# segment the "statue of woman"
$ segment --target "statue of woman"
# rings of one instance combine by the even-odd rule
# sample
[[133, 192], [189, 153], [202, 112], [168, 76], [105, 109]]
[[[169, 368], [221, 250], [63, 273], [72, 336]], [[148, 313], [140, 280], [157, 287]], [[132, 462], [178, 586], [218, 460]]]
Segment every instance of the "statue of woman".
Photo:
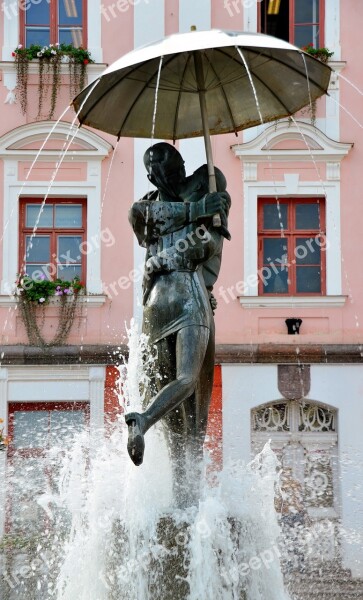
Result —
[[[125, 417], [129, 432], [128, 452], [135, 465], [142, 464], [145, 445], [144, 437], [149, 428], [161, 419], [165, 421], [175, 474], [174, 481], [179, 499], [188, 495], [185, 485], [188, 460], [196, 466], [201, 460], [213, 384], [214, 362], [214, 327], [212, 290], [219, 273], [224, 236], [229, 238], [227, 223], [230, 201], [223, 174], [216, 168], [218, 193], [209, 194], [207, 166], [200, 167], [191, 177], [186, 177], [184, 162], [178, 151], [171, 144], [161, 143], [150, 147], [145, 154], [144, 161], [150, 180], [158, 189], [131, 207], [129, 218], [140, 245], [147, 249], [143, 289], [143, 330], [149, 337], [149, 343], [157, 347], [156, 368], [159, 376], [155, 380], [156, 394], [151, 403], [143, 413], [129, 413]], [[213, 227], [213, 216], [216, 212], [221, 215], [222, 227]]]

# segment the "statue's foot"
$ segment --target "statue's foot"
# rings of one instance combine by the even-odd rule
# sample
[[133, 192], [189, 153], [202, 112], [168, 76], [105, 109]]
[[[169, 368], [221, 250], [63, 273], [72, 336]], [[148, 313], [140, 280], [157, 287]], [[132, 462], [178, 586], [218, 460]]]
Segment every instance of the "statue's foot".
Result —
[[136, 466], [142, 465], [145, 446], [143, 428], [142, 423], [143, 419], [141, 414], [135, 412], [125, 415], [125, 420], [128, 427], [128, 442], [127, 447], [129, 456]]

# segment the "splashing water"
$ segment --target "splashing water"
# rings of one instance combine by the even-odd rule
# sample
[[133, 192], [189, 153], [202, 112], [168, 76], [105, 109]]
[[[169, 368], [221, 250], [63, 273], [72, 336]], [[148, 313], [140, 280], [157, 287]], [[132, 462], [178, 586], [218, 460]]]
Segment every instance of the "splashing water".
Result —
[[[155, 135], [157, 112], [158, 106], [159, 92], [162, 68], [163, 64], [164, 56], [161, 56], [159, 62], [157, 78], [155, 91], [154, 106], [152, 119], [151, 138], [151, 146], [155, 145], [154, 144]], [[150, 160], [149, 175], [153, 174], [152, 173], [152, 168], [151, 166], [153, 154], [153, 150], [151, 150], [150, 155]], [[148, 189], [148, 194], [150, 194], [151, 187], [151, 183], [149, 180]], [[146, 232], [147, 226], [148, 218], [146, 218], [145, 232]]]
[[47, 190], [39, 209], [39, 211], [28, 243], [24, 254], [23, 263], [21, 270], [22, 271], [26, 262], [26, 258], [29, 251], [32, 247], [33, 241], [47, 200], [50, 194], [59, 171], [64, 160], [79, 131], [80, 126], [74, 130], [74, 126], [77, 119], [89, 97], [92, 93], [100, 81], [98, 78], [91, 87], [88, 93], [82, 103], [72, 122], [68, 133], [59, 156], [58, 160]]
[[[203, 482], [199, 505], [177, 510], [172, 494], [172, 471], [166, 444], [160, 427], [154, 427], [147, 433], [147, 449], [142, 467], [135, 467], [126, 453], [127, 429], [122, 416], [111, 435], [103, 431], [81, 432], [68, 449], [53, 448], [46, 456], [47, 467], [58, 473], [57, 491], [47, 490], [37, 498], [42, 515], [38, 527], [46, 533], [35, 548], [36, 558], [46, 563], [46, 572], [36, 570], [32, 582], [32, 588], [25, 591], [28, 600], [146, 600], [154, 598], [193, 600], [239, 600], [245, 596], [249, 600], [289, 600], [283, 585], [277, 542], [279, 531], [274, 505], [274, 497], [277, 478], [277, 458], [268, 445], [249, 465], [239, 462], [227, 463], [217, 478], [217, 484], [211, 488], [207, 481]], [[129, 333], [129, 361], [120, 371], [124, 398], [120, 398], [120, 404], [138, 408], [144, 403], [139, 383], [148, 384], [147, 368], [153, 367], [153, 357], [144, 364], [147, 340], [132, 323]], [[18, 486], [31, 486], [29, 479], [22, 480], [18, 470], [13, 470]]]

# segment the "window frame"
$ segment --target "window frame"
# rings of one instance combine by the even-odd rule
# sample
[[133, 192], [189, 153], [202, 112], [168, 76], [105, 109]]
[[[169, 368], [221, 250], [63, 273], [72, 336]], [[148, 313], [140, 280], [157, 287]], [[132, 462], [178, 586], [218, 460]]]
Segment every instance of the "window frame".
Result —
[[[325, 43], [325, 0], [319, 0], [319, 40], [318, 47], [324, 47]], [[289, 0], [289, 42], [295, 45], [295, 0]], [[258, 32], [262, 33], [262, 22], [264, 15], [262, 8], [262, 3], [258, 2]], [[313, 23], [299, 23], [299, 26], [308, 25], [313, 25]], [[267, 7], [268, 0], [266, 0], [266, 11]]]
[[[319, 0], [319, 19], [318, 23], [299, 23], [298, 26], [318, 25], [319, 30], [318, 43], [317, 47], [324, 47], [325, 29], [325, 0]], [[295, 44], [295, 30], [297, 25], [295, 21], [295, 0], [289, 0], [289, 36], [291, 44]], [[310, 41], [313, 43], [313, 40]]]
[[[90, 401], [63, 401], [43, 402], [25, 401], [23, 402], [10, 402], [8, 405], [8, 435], [12, 441], [14, 437], [14, 415], [16, 412], [37, 411], [41, 412], [46, 410], [49, 414], [53, 411], [58, 411], [67, 412], [75, 410], [84, 412], [85, 418], [85, 424], [88, 429], [90, 425]], [[27, 448], [15, 448], [11, 441], [7, 450], [7, 465], [11, 467], [13, 459], [16, 457], [27, 459], [32, 458], [41, 458], [45, 457], [49, 447]], [[5, 521], [5, 532], [11, 533], [13, 524], [12, 521], [12, 507], [13, 503], [12, 486], [10, 485], [6, 498]], [[48, 466], [44, 464], [44, 472], [46, 479], [50, 482], [52, 477], [52, 473]], [[48, 517], [45, 517], [45, 522], [50, 525]]]
[[[17, 412], [45, 412], [60, 411], [64, 412], [73, 411], [84, 411], [86, 420], [86, 426], [89, 426], [90, 418], [90, 401], [63, 401], [43, 402], [25, 401], [23, 402], [10, 402], [8, 406], [8, 435], [12, 441], [14, 437], [14, 414]], [[8, 447], [7, 453], [10, 460], [15, 454], [26, 458], [43, 456], [48, 447], [28, 448], [14, 448], [11, 441]]]
[[[296, 269], [297, 265], [294, 257], [295, 239], [302, 237], [315, 237], [317, 232], [321, 235], [326, 236], [326, 200], [323, 196], [311, 197], [302, 196], [298, 197], [269, 197], [263, 196], [258, 198], [257, 231], [258, 257], [258, 268], [259, 274], [265, 266], [263, 262], [263, 240], [267, 238], [274, 239], [282, 239], [281, 230], [264, 229], [263, 224], [263, 207], [267, 204], [276, 204], [277, 200], [281, 204], [287, 204], [288, 208], [287, 213], [287, 221], [288, 227], [284, 232], [284, 236], [287, 240], [287, 259], [290, 281], [287, 292], [275, 292], [265, 293], [263, 278], [259, 277], [258, 286], [258, 297], [262, 298], [271, 297], [318, 297], [326, 295], [326, 248], [322, 247], [320, 252], [321, 286], [320, 292], [297, 292], [296, 288], [297, 284]], [[311, 229], [296, 229], [294, 224], [295, 208], [296, 204], [315, 204], [318, 200], [320, 207], [320, 231]]]
[[[59, 43], [59, 30], [62, 26], [59, 22], [58, 18], [59, 12], [59, 0], [50, 0], [50, 21], [49, 25], [50, 33], [50, 43], [53, 44]], [[82, 48], [88, 48], [88, 30], [87, 26], [88, 20], [88, 0], [82, 0], [82, 13], [83, 17], [82, 22]], [[26, 11], [19, 6], [19, 18], [20, 42], [25, 48], [26, 42]], [[44, 24], [43, 27], [47, 27]]]
[[[50, 248], [50, 262], [48, 263], [57, 267], [60, 263], [54, 261], [57, 257], [57, 240], [59, 235], [78, 235], [82, 236], [82, 243], [87, 242], [87, 203], [85, 198], [55, 198], [47, 199], [46, 206], [52, 205], [53, 206], [62, 204], [69, 205], [82, 205], [82, 227], [70, 229], [64, 228], [46, 227], [37, 229], [36, 235], [48, 235], [51, 237]], [[35, 204], [41, 206], [43, 198], [23, 197], [19, 201], [19, 241], [18, 272], [21, 273], [25, 272], [25, 263], [24, 259], [26, 248], [26, 236], [31, 235], [34, 229], [30, 227], [26, 227], [26, 206], [30, 204]], [[81, 281], [86, 283], [87, 273], [87, 254], [82, 252], [81, 259]], [[53, 279], [56, 279], [58, 275], [54, 275]]]

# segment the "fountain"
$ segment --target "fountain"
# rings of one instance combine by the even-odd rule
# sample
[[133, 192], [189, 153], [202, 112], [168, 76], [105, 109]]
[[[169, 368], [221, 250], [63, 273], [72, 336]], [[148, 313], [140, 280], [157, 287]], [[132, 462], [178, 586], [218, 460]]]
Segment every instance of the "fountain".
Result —
[[[126, 413], [126, 426], [122, 418], [110, 436], [101, 432], [90, 440], [86, 431], [77, 436], [69, 448], [61, 447], [61, 460], [56, 465], [55, 448], [49, 455], [50, 464], [59, 471], [57, 486], [38, 499], [50, 522], [41, 539], [36, 541], [37, 556], [44, 556], [41, 566], [32, 568], [33, 577], [24, 580], [24, 591], [31, 599], [84, 600], [170, 600], [287, 600], [280, 564], [279, 531], [274, 503], [278, 474], [278, 461], [268, 445], [250, 464], [227, 463], [211, 483], [206, 476], [208, 461], [203, 452], [214, 365], [213, 286], [219, 273], [223, 239], [228, 237], [228, 214], [230, 203], [223, 174], [214, 168], [208, 130], [208, 116], [205, 98], [207, 82], [204, 78], [202, 54], [198, 45], [193, 50], [196, 85], [202, 118], [208, 165], [187, 178], [179, 154], [168, 144], [152, 145], [145, 157], [149, 178], [159, 191], [158, 203], [153, 192], [131, 209], [130, 220], [140, 243], [147, 247], [144, 289], [145, 308], [143, 334], [131, 328], [129, 361], [126, 369], [120, 368], [127, 399], [119, 398]], [[264, 117], [245, 54], [233, 39], [233, 72], [227, 72], [221, 87], [235, 81], [236, 57], [247, 74], [258, 114], [242, 125], [229, 113], [233, 131], [272, 119], [272, 114]], [[76, 100], [80, 122], [89, 124], [96, 94], [105, 95], [101, 79]], [[158, 61], [156, 74], [148, 82], [155, 80], [155, 94], [152, 104], [152, 137], [161, 137], [156, 120], [159, 90], [164, 91], [162, 78], [163, 56]], [[132, 108], [117, 129], [118, 138], [123, 135]], [[308, 86], [308, 101], [314, 100], [322, 91]], [[7, 585], [4, 598], [13, 600], [13, 587]], [[300, 75], [308, 77], [305, 57]], [[177, 122], [174, 118], [173, 140], [177, 138]], [[166, 423], [166, 437], [161, 429], [161, 419]], [[144, 434], [147, 447], [144, 458]]]

